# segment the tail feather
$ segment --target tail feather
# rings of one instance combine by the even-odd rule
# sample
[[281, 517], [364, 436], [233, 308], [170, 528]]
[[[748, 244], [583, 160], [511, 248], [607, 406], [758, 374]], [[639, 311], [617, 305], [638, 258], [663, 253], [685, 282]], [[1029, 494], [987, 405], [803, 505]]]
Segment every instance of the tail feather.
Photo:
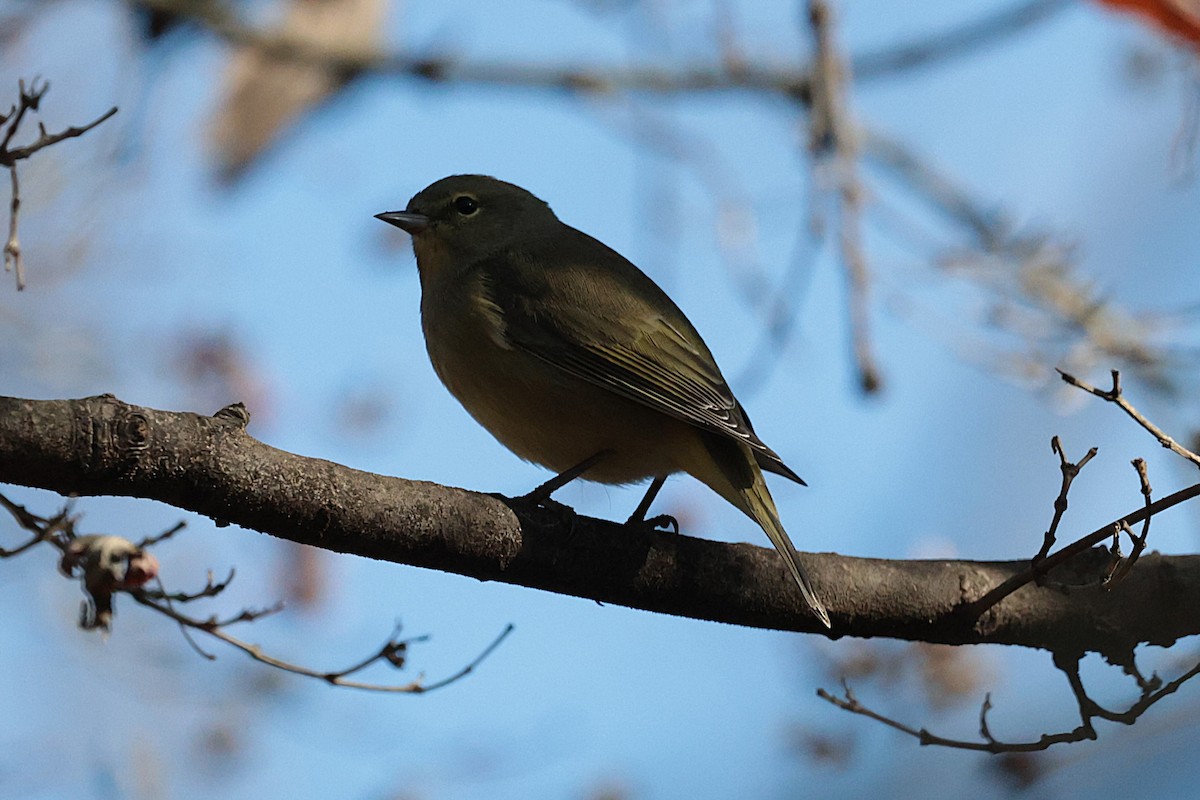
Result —
[[786, 563], [796, 581], [807, 604], [827, 629], [832, 627], [829, 615], [824, 605], [817, 595], [806, 572], [802, 566], [800, 557], [779, 519], [772, 499], [767, 491], [764, 481], [759, 477], [752, 486], [742, 491], [742, 496], [746, 502], [745, 512], [749, 514], [758, 522]]
[[685, 463], [685, 469], [759, 524], [785, 561], [809, 607], [826, 628], [832, 628], [828, 612], [814, 590], [808, 576], [801, 563], [801, 559], [780, 521], [777, 510], [754, 454], [748, 446], [714, 435], [703, 435], [694, 440], [700, 452], [692, 452]]

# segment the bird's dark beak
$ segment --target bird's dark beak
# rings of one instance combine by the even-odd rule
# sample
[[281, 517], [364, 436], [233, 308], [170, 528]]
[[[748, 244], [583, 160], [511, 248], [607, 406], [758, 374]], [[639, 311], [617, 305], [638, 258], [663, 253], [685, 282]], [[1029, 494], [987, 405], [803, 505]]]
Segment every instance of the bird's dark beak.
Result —
[[425, 215], [404, 211], [385, 212], [375, 215], [375, 218], [400, 228], [412, 235], [419, 234], [428, 228], [431, 219]]

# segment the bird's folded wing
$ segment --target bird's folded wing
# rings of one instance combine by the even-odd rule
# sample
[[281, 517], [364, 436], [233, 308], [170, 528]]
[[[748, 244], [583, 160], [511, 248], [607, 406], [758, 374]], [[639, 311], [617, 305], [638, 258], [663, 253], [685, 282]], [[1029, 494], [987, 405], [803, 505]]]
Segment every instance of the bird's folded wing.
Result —
[[513, 276], [504, 262], [490, 265], [490, 270], [506, 272], [504, 276], [484, 274], [484, 284], [503, 321], [506, 341], [561, 370], [710, 432], [742, 442], [751, 448], [761, 467], [804, 483], [756, 434], [698, 333], [672, 301], [635, 267], [605, 247], [605, 252], [621, 258], [623, 275], [613, 276], [610, 263], [605, 270], [559, 266], [552, 274], [523, 272]]

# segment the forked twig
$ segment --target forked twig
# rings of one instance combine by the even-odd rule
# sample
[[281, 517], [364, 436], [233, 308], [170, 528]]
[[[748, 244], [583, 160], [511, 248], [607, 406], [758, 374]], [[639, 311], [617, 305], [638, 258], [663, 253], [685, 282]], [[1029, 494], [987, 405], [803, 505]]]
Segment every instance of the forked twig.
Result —
[[[199, 646], [191, 632], [203, 633], [242, 651], [259, 662], [299, 675], [317, 678], [333, 685], [385, 693], [422, 693], [446, 686], [468, 675], [501, 644], [514, 628], [510, 623], [479, 655], [452, 675], [429, 684], [421, 677], [404, 684], [393, 685], [351, 680], [347, 677], [381, 661], [399, 669], [405, 666], [408, 646], [428, 639], [427, 635], [400, 640], [399, 627], [377, 651], [342, 671], [319, 671], [269, 655], [260, 647], [230, 635], [226, 629], [235, 624], [253, 622], [282, 610], [282, 603], [265, 609], [245, 609], [226, 618], [197, 618], [179, 611], [174, 605], [219, 596], [235, 577], [232, 568], [227, 578], [217, 583], [209, 572], [205, 586], [194, 592], [167, 592], [158, 576], [158, 560], [146, 549], [147, 545], [158, 543], [182, 530], [185, 523], [178, 523], [162, 533], [136, 543], [117, 535], [77, 535], [74, 528], [76, 520], [65, 506], [55, 517], [40, 517], [0, 494], [0, 504], [32, 537], [14, 550], [0, 550], [0, 559], [16, 555], [45, 542], [62, 552], [59, 568], [63, 575], [80, 580], [87, 596], [80, 618], [82, 628], [108, 631], [113, 617], [116, 594], [126, 594], [142, 605], [176, 622], [189, 645], [201, 656], [212, 661], [216, 657]], [[152, 582], [159, 588], [146, 588]]]
[[113, 116], [119, 110], [114, 106], [97, 118], [82, 126], [71, 126], [57, 133], [49, 133], [41, 122], [37, 123], [38, 137], [33, 143], [19, 147], [9, 147], [29, 112], [37, 112], [40, 102], [49, 89], [49, 82], [34, 79], [27, 88], [23, 79], [18, 82], [19, 101], [6, 115], [0, 115], [0, 126], [4, 126], [0, 141], [0, 166], [7, 167], [10, 175], [11, 193], [9, 220], [9, 233], [3, 248], [5, 270], [14, 272], [18, 291], [25, 287], [24, 269], [19, 235], [20, 189], [16, 162], [28, 158], [38, 151], [67, 139], [81, 136]]
[[1189, 461], [1200, 468], [1200, 456], [1180, 444], [1142, 414], [1124, 398], [1121, 386], [1119, 370], [1112, 370], [1112, 389], [1102, 390], [1058, 368], [1059, 374], [1065, 382], [1104, 400], [1115, 404], [1131, 418], [1157, 439], [1161, 445]]
[[994, 587], [982, 596], [959, 607], [959, 612], [966, 618], [973, 620], [1014, 592], [1076, 556], [1109, 539], [1115, 530], [1123, 524], [1133, 525], [1163, 511], [1200, 495], [1200, 482], [1173, 493], [1118, 519], [1063, 547], [1027, 570], [1011, 577]]
[[1067, 677], [1079, 709], [1080, 724], [1073, 730], [1041, 735], [1037, 740], [1007, 742], [996, 739], [989, 728], [988, 715], [993, 708], [990, 695], [986, 695], [980, 710], [980, 741], [956, 739], [937, 735], [924, 728], [915, 728], [863, 705], [843, 680], [843, 696], [838, 697], [824, 689], [817, 689], [818, 696], [841, 709], [872, 719], [917, 739], [922, 746], [930, 745], [996, 754], [1045, 751], [1053, 745], [1097, 739], [1098, 735], [1092, 720], [1098, 718], [1130, 726], [1151, 707], [1200, 673], [1200, 662], [1165, 686], [1155, 675], [1147, 681], [1134, 666], [1124, 670], [1138, 681], [1140, 696], [1123, 712], [1112, 711], [1099, 705], [1086, 694], [1079, 673], [1079, 658], [1055, 656], [1053, 662]]
[[[1109, 572], [1102, 583], [1103, 588], [1110, 589], [1125, 578], [1144, 550], [1150, 526], [1152, 515], [1147, 513], [1143, 520], [1143, 526], [1140, 535], [1134, 536], [1128, 522], [1122, 525], [1121, 530], [1128, 534], [1132, 542], [1132, 549], [1128, 558], [1121, 558], [1119, 548], [1119, 533], [1115, 536], [1114, 549], [1114, 560]], [[1136, 458], [1131, 462], [1138, 474], [1146, 508], [1150, 508], [1152, 490], [1149, 482], [1147, 469], [1144, 459]]]
[[222, 621], [213, 619], [203, 620], [190, 617], [152, 599], [141, 592], [132, 592], [131, 596], [138, 602], [170, 618], [182, 626], [211, 636], [241, 651], [257, 661], [290, 673], [322, 680], [332, 685], [375, 692], [419, 694], [444, 687], [468, 675], [501, 644], [515, 628], [511, 623], [474, 659], [452, 675], [432, 683], [426, 683], [420, 678], [405, 684], [380, 684], [346, 679], [348, 676], [378, 662], [385, 661], [398, 668], [405, 664], [404, 655], [410, 643], [427, 640], [427, 635], [405, 640], [392, 637], [376, 652], [346, 669], [338, 671], [319, 671], [269, 655], [258, 645], [248, 643], [227, 633], [224, 628], [233, 623], [252, 620], [279, 609], [275, 608], [259, 611], [247, 610], [236, 616]]
[[1062, 518], [1068, 507], [1068, 494], [1073, 481], [1085, 465], [1098, 454], [1098, 449], [1093, 447], [1076, 463], [1069, 462], [1066, 456], [1059, 438], [1056, 434], [1051, 441], [1052, 451], [1060, 458], [1060, 469], [1062, 473], [1062, 481], [1059, 494], [1054, 503], [1054, 514], [1050, 525], [1044, 536], [1043, 545], [1033, 560], [1034, 565], [1045, 559], [1056, 540], [1056, 533]]
[[[1070, 559], [1139, 522], [1144, 523], [1141, 535], [1129, 534], [1137, 554], [1117, 562], [1103, 583], [1110, 587], [1127, 574], [1144, 548], [1151, 516], [1200, 494], [1200, 484], [1193, 485], [1153, 502], [1150, 496], [1150, 486], [1144, 461], [1136, 458], [1133, 464], [1139, 475], [1144, 506], [1062, 548], [1052, 555], [1043, 555], [1047, 549], [1044, 545], [1028, 571], [1011, 577], [991, 589], [979, 598], [959, 606], [959, 613], [968, 618], [976, 618], [1023, 586], [1036, 580]], [[1112, 389], [1102, 390], [1058, 369], [1065, 382], [1116, 405], [1167, 448], [1199, 467], [1200, 456], [1185, 448], [1142, 414], [1123, 397], [1119, 370], [1112, 370]], [[1088, 454], [1075, 471], [1092, 456]]]

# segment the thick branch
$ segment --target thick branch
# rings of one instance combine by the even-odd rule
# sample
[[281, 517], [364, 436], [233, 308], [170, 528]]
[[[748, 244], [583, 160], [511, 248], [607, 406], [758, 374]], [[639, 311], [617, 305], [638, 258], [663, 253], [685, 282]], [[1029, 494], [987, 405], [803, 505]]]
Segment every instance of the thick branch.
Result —
[[[760, 546], [720, 543], [666, 533], [652, 533], [582, 516], [567, 522], [557, 513], [491, 496], [428, 483], [381, 476], [279, 451], [245, 434], [246, 412], [234, 405], [211, 417], [130, 406], [109, 395], [66, 402], [0, 398], [0, 481], [79, 495], [120, 495], [154, 499], [226, 522], [326, 549], [436, 569], [664, 613], [766, 628], [814, 631], [814, 625], [776, 553]], [[961, 612], [962, 605], [1027, 569], [1028, 562], [894, 561], [815, 554], [806, 557], [814, 582], [830, 608], [835, 635], [879, 636], [955, 644], [995, 642], [1073, 653], [1095, 651], [1120, 659], [1140, 642], [1168, 646], [1178, 638], [1200, 632], [1200, 619], [1188, 610], [1200, 606], [1200, 556], [1143, 556], [1116, 589], [1082, 588], [1066, 594], [1057, 589], [1026, 585], [975, 620]], [[1066, 584], [1094, 583], [1110, 563], [1107, 552], [1098, 548], [1055, 568], [1054, 578]], [[1124, 518], [1132, 524], [1145, 516], [1141, 508]]]

